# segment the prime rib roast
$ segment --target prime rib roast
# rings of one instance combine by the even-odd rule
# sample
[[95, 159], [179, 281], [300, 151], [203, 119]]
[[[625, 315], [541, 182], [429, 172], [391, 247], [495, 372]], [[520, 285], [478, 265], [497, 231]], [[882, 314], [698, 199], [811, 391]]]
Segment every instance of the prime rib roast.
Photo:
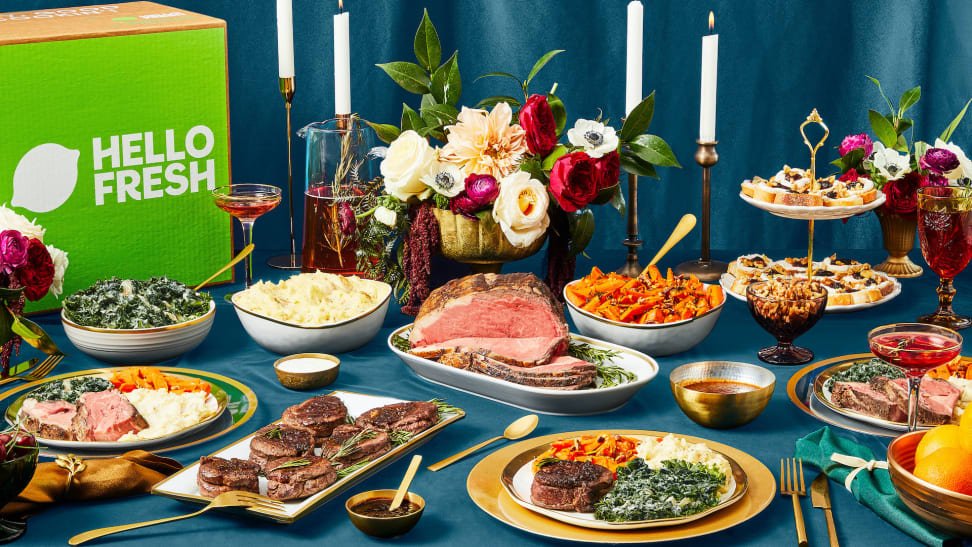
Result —
[[566, 356], [569, 340], [563, 306], [540, 279], [529, 273], [477, 274], [454, 280], [433, 291], [422, 305], [409, 335], [410, 353], [454, 367], [487, 375], [523, 385], [559, 389], [578, 389], [595, 384], [596, 366]]
[[314, 434], [308, 429], [284, 425], [272, 424], [261, 429], [251, 438], [249, 459], [259, 465], [266, 471], [266, 464], [269, 460], [284, 457], [297, 458], [313, 454], [315, 443]]
[[531, 501], [538, 506], [556, 510], [584, 512], [592, 512], [596, 503], [611, 489], [614, 481], [613, 473], [607, 468], [590, 462], [563, 461], [542, 466], [536, 473], [531, 486]]
[[211, 498], [228, 491], [237, 490], [259, 493], [258, 474], [261, 466], [251, 461], [234, 458], [228, 460], [223, 458], [212, 456], [205, 456], [200, 461], [197, 480], [201, 495]]
[[388, 432], [397, 431], [416, 433], [423, 431], [434, 425], [438, 422], [438, 408], [434, 403], [423, 401], [412, 401], [387, 405], [366, 411], [357, 418], [356, 425], [362, 428]]
[[20, 411], [21, 423], [25, 429], [44, 439], [65, 440], [73, 440], [72, 422], [77, 412], [76, 405], [62, 400], [46, 401], [39, 401], [33, 398], [29, 398], [24, 401]]
[[[908, 417], [908, 379], [902, 378], [892, 380], [883, 376], [876, 376], [867, 383], [859, 382], [835, 382], [831, 390], [832, 395], [831, 400], [838, 407], [856, 411], [866, 415], [896, 422], [906, 422]], [[954, 407], [962, 391], [943, 379], [924, 378], [919, 389], [918, 423], [924, 425], [940, 425], [951, 422]]]
[[[391, 440], [389, 434], [384, 431], [367, 430], [355, 424], [343, 424], [336, 427], [331, 436], [324, 444], [322, 448], [322, 455], [331, 460], [337, 470], [364, 460], [373, 460], [385, 454], [391, 450]], [[335, 457], [345, 442], [366, 431], [356, 443], [350, 447], [350, 451], [344, 456]]]
[[286, 409], [283, 413], [283, 423], [290, 426], [305, 428], [311, 430], [315, 438], [315, 443], [319, 445], [330, 436], [334, 428], [346, 421], [347, 409], [344, 404], [338, 397], [327, 395], [319, 395]]
[[83, 393], [80, 397], [76, 408], [76, 413], [72, 420], [72, 430], [76, 441], [115, 441], [128, 433], [134, 433], [146, 429], [149, 425], [145, 419], [131, 403], [119, 392], [112, 390], [107, 391]]
[[335, 469], [326, 458], [310, 455], [301, 458], [309, 462], [308, 465], [279, 467], [296, 460], [291, 457], [274, 459], [267, 462], [265, 474], [268, 480], [268, 497], [281, 501], [306, 497], [321, 491], [337, 481], [337, 475]]

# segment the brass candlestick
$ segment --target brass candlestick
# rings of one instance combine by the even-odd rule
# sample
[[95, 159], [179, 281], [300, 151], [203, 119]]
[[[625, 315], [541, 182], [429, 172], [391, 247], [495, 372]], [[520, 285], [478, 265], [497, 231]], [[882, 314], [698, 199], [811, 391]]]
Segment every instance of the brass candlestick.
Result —
[[695, 157], [696, 162], [703, 168], [702, 175], [702, 215], [701, 238], [701, 259], [680, 263], [675, 269], [676, 273], [687, 276], [692, 275], [705, 282], [716, 282], [729, 266], [725, 262], [711, 260], [710, 254], [710, 232], [711, 168], [718, 162], [719, 156], [716, 150], [717, 141], [709, 142], [704, 142], [697, 140], [698, 148]]
[[637, 249], [644, 243], [638, 238], [638, 198], [637, 175], [629, 173], [628, 178], [627, 231], [627, 237], [622, 244], [628, 248], [625, 264], [620, 267], [616, 272], [627, 277], [637, 277], [642, 271], [642, 267], [639, 262]]
[[286, 270], [301, 270], [301, 257], [296, 252], [294, 221], [292, 172], [291, 111], [292, 101], [295, 91], [295, 77], [279, 78], [280, 92], [285, 101], [287, 134], [288, 166], [288, 195], [290, 230], [290, 254], [274, 256], [267, 260], [267, 264], [274, 268]]

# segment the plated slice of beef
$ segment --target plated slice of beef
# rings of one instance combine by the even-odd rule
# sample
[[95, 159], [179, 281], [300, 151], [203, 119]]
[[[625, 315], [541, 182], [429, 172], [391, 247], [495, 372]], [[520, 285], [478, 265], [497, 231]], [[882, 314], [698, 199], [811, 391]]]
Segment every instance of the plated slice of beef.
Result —
[[[344, 424], [336, 427], [331, 436], [322, 446], [322, 456], [330, 460], [336, 469], [342, 469], [364, 460], [374, 460], [391, 450], [391, 439], [388, 433], [384, 431], [367, 430], [355, 424]], [[338, 455], [345, 443], [358, 436], [358, 440], [344, 450], [345, 454]]]
[[336, 426], [346, 422], [347, 409], [339, 397], [327, 395], [319, 395], [286, 409], [283, 413], [283, 423], [290, 426], [306, 428], [312, 431], [315, 437], [315, 441], [319, 445], [330, 435]]
[[41, 439], [64, 440], [74, 440], [74, 434], [72, 428], [72, 422], [77, 412], [76, 405], [62, 400], [42, 401], [32, 398], [28, 398], [23, 402], [19, 415], [23, 427]]
[[268, 460], [283, 457], [300, 457], [313, 454], [316, 442], [314, 435], [309, 429], [277, 424], [271, 424], [261, 429], [251, 438], [249, 459], [264, 468]]
[[384, 431], [403, 431], [413, 433], [417, 433], [425, 430], [438, 422], [438, 408], [434, 403], [422, 401], [413, 401], [388, 405], [366, 411], [357, 418], [356, 425], [363, 428]]
[[904, 422], [907, 418], [907, 413], [896, 401], [891, 399], [884, 393], [873, 388], [870, 384], [861, 382], [834, 382], [831, 390], [831, 402], [838, 407], [855, 411], [866, 415], [897, 422]]
[[[287, 500], [303, 498], [319, 492], [337, 481], [336, 471], [328, 460], [317, 456], [309, 455], [299, 459], [290, 457], [273, 459], [267, 462], [265, 474], [268, 480], [268, 497], [278, 500]], [[307, 461], [306, 465], [290, 465], [297, 460]]]
[[548, 363], [564, 346], [564, 337], [499, 338], [479, 337], [463, 337], [431, 345], [413, 348], [410, 352], [415, 355], [433, 360], [437, 360], [447, 353], [468, 349], [474, 349], [495, 360], [515, 366], [526, 367], [540, 366]]
[[236, 458], [228, 459], [212, 456], [205, 456], [200, 461], [197, 477], [197, 482], [202, 496], [211, 498], [228, 491], [237, 490], [259, 493], [259, 481], [258, 474], [260, 470], [260, 466], [253, 462]]
[[78, 401], [75, 415], [72, 420], [72, 429], [75, 440], [84, 441], [116, 441], [127, 433], [136, 433], [148, 427], [148, 423], [133, 405], [120, 392], [110, 390], [99, 392], [88, 392], [81, 395]]
[[613, 487], [614, 475], [610, 470], [602, 466], [589, 462], [563, 461], [542, 466], [536, 473], [531, 486], [531, 499], [534, 504], [544, 508], [567, 511], [593, 512], [595, 504]]
[[[939, 425], [949, 423], [952, 418], [954, 408], [961, 394], [960, 390], [943, 379], [924, 378], [919, 389], [918, 423], [922, 425]], [[883, 376], [878, 376], [870, 380], [869, 385], [876, 390], [886, 395], [900, 410], [904, 417], [901, 421], [907, 421], [909, 391], [907, 378], [900, 378], [892, 380]]]
[[519, 367], [500, 362], [478, 353], [471, 353], [470, 370], [517, 384], [539, 387], [556, 387], [568, 389], [579, 389], [593, 385], [596, 380], [596, 365], [567, 356], [561, 356], [554, 359], [549, 364], [536, 367]]

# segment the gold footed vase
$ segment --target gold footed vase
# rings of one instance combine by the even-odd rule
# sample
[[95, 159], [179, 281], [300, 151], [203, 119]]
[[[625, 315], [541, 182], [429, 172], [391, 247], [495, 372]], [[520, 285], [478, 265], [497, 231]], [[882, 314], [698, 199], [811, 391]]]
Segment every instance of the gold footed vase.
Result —
[[895, 214], [882, 212], [876, 212], [880, 222], [883, 240], [883, 245], [889, 255], [883, 262], [874, 267], [875, 270], [882, 271], [893, 277], [900, 278], [911, 278], [921, 276], [923, 268], [909, 260], [908, 253], [914, 248], [917, 222], [917, 218], [910, 218]]
[[432, 210], [438, 222], [441, 242], [439, 251], [442, 256], [451, 260], [469, 264], [474, 273], [499, 273], [504, 263], [519, 260], [537, 253], [543, 246], [546, 240], [546, 234], [542, 235], [528, 247], [520, 248], [514, 246], [507, 240], [500, 227], [491, 217], [475, 221], [443, 209], [433, 208]]

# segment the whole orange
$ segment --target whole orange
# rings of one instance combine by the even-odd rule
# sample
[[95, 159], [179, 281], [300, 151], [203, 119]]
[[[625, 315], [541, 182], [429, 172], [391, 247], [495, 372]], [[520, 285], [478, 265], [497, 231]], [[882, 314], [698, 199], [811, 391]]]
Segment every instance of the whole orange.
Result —
[[960, 426], [952, 424], [938, 426], [930, 430], [923, 436], [916, 449], [915, 456], [915, 460], [916, 464], [921, 462], [924, 458], [940, 449], [950, 447], [961, 448], [961, 430]]
[[968, 452], [972, 452], [972, 405], [962, 414], [960, 425], [961, 446]]
[[918, 478], [936, 486], [965, 495], [972, 495], [972, 454], [959, 447], [948, 447], [940, 449], [925, 457], [916, 464], [913, 474]]

